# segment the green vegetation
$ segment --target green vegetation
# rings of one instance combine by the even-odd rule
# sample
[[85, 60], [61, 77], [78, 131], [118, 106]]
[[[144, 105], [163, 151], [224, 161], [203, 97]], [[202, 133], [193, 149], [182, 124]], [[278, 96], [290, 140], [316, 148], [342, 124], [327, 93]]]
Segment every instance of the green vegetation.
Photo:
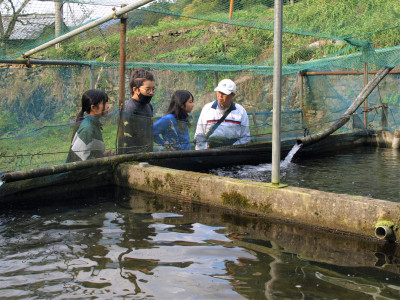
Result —
[[[190, 90], [200, 104], [210, 100], [216, 78], [213, 71], [194, 71], [194, 64], [247, 65], [273, 66], [273, 0], [236, 0], [232, 21], [228, 19], [229, 0], [177, 0], [172, 4], [166, 0], [155, 2], [143, 9], [129, 13], [127, 39], [127, 63], [138, 62], [179, 63], [193, 65], [193, 71], [180, 71], [178, 67], [172, 70], [157, 70], [157, 92], [152, 101], [155, 115], [162, 115], [175, 88]], [[374, 0], [298, 0], [291, 6], [287, 0], [284, 7], [283, 64], [295, 65], [305, 61], [316, 61], [326, 57], [360, 52], [360, 48], [347, 43], [345, 38], [360, 42], [370, 40], [374, 48], [397, 46], [400, 42], [399, 24], [400, 4], [389, 0], [378, 1]], [[0, 138], [20, 135], [42, 127], [72, 122], [79, 108], [81, 93], [89, 87], [90, 70], [86, 67], [45, 67], [23, 68], [5, 66], [0, 71], [2, 97], [0, 101]], [[0, 140], [0, 153], [7, 157], [21, 153], [27, 155], [0, 161], [0, 170], [10, 169], [8, 163], [19, 169], [24, 164], [33, 167], [47, 165], [52, 162], [63, 162], [68, 151], [72, 130], [71, 126], [54, 130], [47, 129], [15, 139]], [[62, 43], [61, 47], [49, 49], [39, 54], [40, 58], [102, 62], [117, 65], [119, 57], [119, 22], [115, 20]], [[273, 108], [270, 93], [272, 87], [264, 76], [233, 72], [219, 72], [220, 76], [238, 79], [241, 92], [235, 99], [238, 103], [247, 104], [248, 111], [269, 111]], [[118, 71], [100, 65], [96, 70], [94, 78], [96, 88], [103, 89], [109, 95], [113, 110], [117, 108], [118, 86]], [[250, 120], [252, 137], [261, 137], [271, 133], [270, 116], [253, 115]], [[284, 92], [289, 108], [299, 107], [298, 88], [288, 81]], [[111, 122], [102, 130], [107, 149], [113, 148], [115, 144], [116, 122]], [[387, 92], [382, 95], [382, 101], [393, 107], [400, 107], [397, 93]], [[282, 122], [283, 131], [292, 131], [296, 116], [290, 116]], [[305, 103], [304, 107], [314, 111], [311, 124], [317, 119], [318, 108], [311, 103]], [[342, 96], [350, 98], [353, 89], [350, 85], [337, 92]], [[38, 158], [49, 152], [62, 153], [46, 160]], [[317, 101], [332, 103], [333, 95]], [[190, 133], [193, 138], [196, 123], [192, 122]], [[337, 69], [348, 66], [343, 64], [327, 66]], [[201, 108], [199, 104], [193, 113], [199, 113]], [[309, 90], [304, 99], [312, 94]], [[338, 109], [332, 105], [331, 112]]]
[[[211, 22], [214, 20], [229, 23], [226, 10], [229, 6], [229, 0], [180, 0], [171, 5], [167, 0], [154, 3], [145, 10], [132, 12], [136, 18], [127, 34], [128, 41], [127, 48], [127, 61], [143, 61], [177, 63], [214, 64], [231, 64], [235, 65], [248, 64], [271, 64], [273, 57], [273, 18], [272, 1], [235, 1], [234, 17], [232, 24], [244, 25], [238, 26]], [[289, 64], [318, 59], [337, 54], [347, 54], [357, 52], [361, 50], [344, 42], [345, 39], [370, 40], [374, 48], [380, 48], [398, 45], [400, 41], [400, 35], [398, 31], [398, 17], [400, 13], [400, 4], [396, 2], [368, 0], [361, 2], [357, 0], [304, 0], [296, 1], [295, 5], [284, 5], [283, 63]], [[98, 30], [94, 29], [78, 39], [65, 44], [58, 50], [53, 49], [47, 52], [48, 57], [56, 56], [64, 59], [114, 61], [118, 60], [119, 35], [114, 24], [103, 30], [104, 38], [99, 38]], [[180, 14], [195, 17], [191, 18], [179, 17], [175, 14]], [[143, 16], [139, 17], [140, 12]]]

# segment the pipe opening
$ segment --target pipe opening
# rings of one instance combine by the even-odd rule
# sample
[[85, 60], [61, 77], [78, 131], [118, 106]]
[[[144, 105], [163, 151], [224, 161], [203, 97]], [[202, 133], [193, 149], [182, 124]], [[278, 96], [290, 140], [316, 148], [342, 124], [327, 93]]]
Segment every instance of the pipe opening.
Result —
[[385, 226], [379, 226], [375, 228], [375, 235], [377, 238], [386, 240], [393, 241], [395, 240], [395, 236], [393, 231], [391, 227]]

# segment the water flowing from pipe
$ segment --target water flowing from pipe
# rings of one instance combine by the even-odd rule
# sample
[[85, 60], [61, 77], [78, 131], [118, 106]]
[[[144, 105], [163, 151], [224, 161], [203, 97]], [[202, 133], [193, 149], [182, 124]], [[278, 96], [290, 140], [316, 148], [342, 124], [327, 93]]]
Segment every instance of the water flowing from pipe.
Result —
[[301, 147], [301, 144], [295, 144], [288, 154], [285, 158], [283, 162], [280, 163], [281, 168], [287, 168], [291, 161], [293, 157]]

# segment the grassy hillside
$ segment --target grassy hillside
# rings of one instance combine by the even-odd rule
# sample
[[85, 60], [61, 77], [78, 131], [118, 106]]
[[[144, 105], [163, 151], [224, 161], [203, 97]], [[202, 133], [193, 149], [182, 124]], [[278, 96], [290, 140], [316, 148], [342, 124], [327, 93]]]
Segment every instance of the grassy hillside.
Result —
[[[149, 26], [137, 26], [127, 31], [127, 61], [182, 63], [233, 64], [256, 64], [271, 65], [273, 56], [273, 9], [267, 6], [257, 5], [239, 11], [235, 11], [233, 21], [237, 23], [247, 23], [251, 21], [255, 28], [218, 23], [214, 23], [203, 20], [184, 18], [168, 15], [159, 19], [158, 24]], [[400, 12], [400, 3], [387, 0], [361, 0], [302, 0], [293, 5], [284, 5], [284, 12], [283, 61], [286, 65], [298, 62], [319, 59], [338, 52], [344, 54], [359, 51], [350, 47], [340, 39], [349, 38], [359, 40], [370, 40], [376, 49], [398, 45], [400, 41], [400, 34], [398, 28]], [[98, 30], [93, 30], [96, 37], [87, 39], [77, 38], [58, 50], [51, 50], [48, 54], [68, 59], [118, 61], [119, 49], [119, 41], [118, 24], [113, 24], [105, 32], [115, 32], [103, 38], [99, 37]], [[193, 16], [210, 20], [226, 20], [227, 14], [219, 12], [204, 16], [195, 11]], [[381, 29], [392, 27], [392, 30], [381, 31]]]

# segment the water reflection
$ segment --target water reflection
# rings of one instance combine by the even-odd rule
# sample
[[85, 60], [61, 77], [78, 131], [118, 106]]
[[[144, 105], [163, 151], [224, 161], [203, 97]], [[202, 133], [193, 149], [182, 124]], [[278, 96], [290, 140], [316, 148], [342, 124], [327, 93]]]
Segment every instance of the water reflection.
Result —
[[375, 243], [369, 240], [313, 230], [309, 228], [259, 218], [242, 216], [212, 207], [204, 207], [162, 199], [146, 194], [117, 190], [115, 195], [102, 193], [102, 199], [94, 193], [92, 202], [87, 198], [79, 205], [55, 204], [34, 208], [6, 208], [0, 216], [0, 297], [18, 299], [68, 298], [195, 299], [347, 299], [355, 297], [362, 299], [398, 299], [400, 295], [400, 251], [395, 244]]

